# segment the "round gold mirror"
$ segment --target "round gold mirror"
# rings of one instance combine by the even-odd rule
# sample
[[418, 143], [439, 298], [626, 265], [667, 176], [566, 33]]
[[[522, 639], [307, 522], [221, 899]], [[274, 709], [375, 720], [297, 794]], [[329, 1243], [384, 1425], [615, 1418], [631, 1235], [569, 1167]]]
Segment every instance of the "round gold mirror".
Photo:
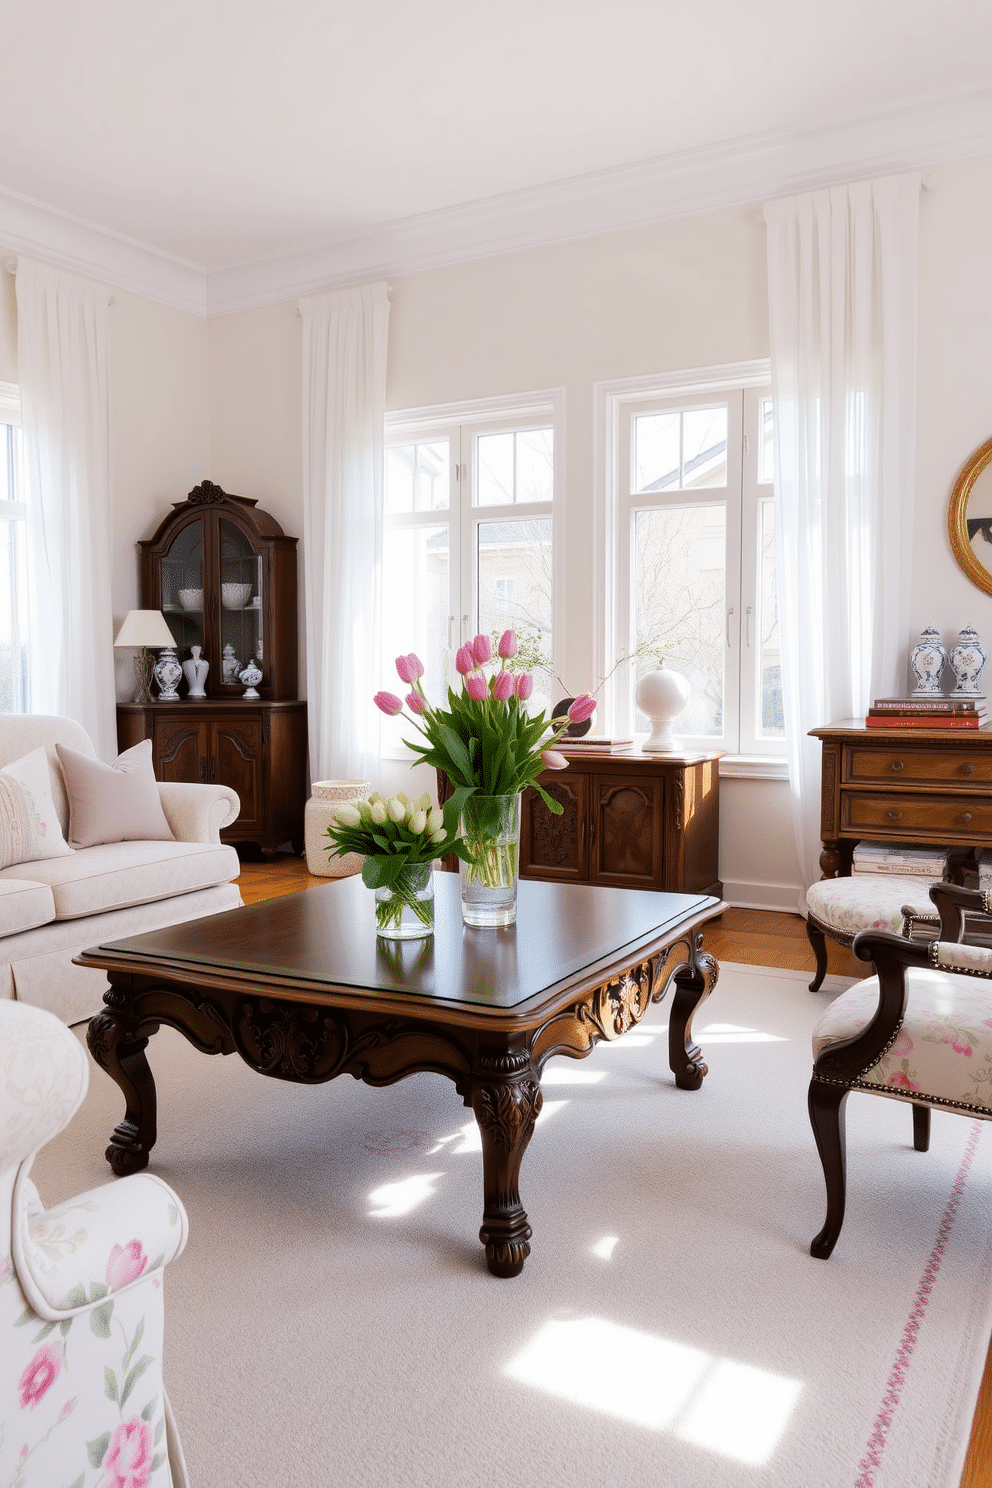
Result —
[[959, 566], [972, 581], [986, 593], [992, 594], [992, 438], [974, 452], [963, 468], [955, 484], [949, 505], [948, 524], [952, 549]]

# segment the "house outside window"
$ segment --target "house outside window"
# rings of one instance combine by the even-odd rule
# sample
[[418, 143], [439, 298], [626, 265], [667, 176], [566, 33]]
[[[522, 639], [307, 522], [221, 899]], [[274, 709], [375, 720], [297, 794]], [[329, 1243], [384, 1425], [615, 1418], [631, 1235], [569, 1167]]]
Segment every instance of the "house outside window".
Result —
[[[509, 627], [538, 644], [546, 663], [535, 671], [535, 690], [551, 695], [556, 598], [555, 572], [556, 434], [561, 421], [560, 396], [550, 395], [548, 401], [522, 403], [508, 400], [391, 415], [387, 418], [385, 464], [385, 521], [382, 577], [384, 658], [415, 651], [425, 665], [424, 688], [432, 702], [445, 702], [448, 684], [459, 685], [454, 663], [458, 647], [478, 633], [500, 633]], [[399, 749], [406, 724], [384, 724], [384, 752]]]
[[19, 392], [16, 385], [0, 382], [0, 713], [25, 713], [30, 711], [29, 658], [29, 616], [27, 506], [24, 495]]

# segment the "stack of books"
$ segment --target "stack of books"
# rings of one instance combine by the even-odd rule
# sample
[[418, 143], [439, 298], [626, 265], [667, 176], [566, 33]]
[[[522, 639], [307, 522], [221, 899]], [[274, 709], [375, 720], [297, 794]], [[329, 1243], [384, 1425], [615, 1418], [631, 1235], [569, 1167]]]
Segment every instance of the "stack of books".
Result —
[[920, 877], [930, 881], [938, 881], [944, 877], [947, 869], [949, 848], [923, 846], [908, 846], [901, 843], [873, 842], [862, 841], [858, 843], [853, 852], [852, 873], [886, 873], [904, 876]]
[[866, 728], [953, 728], [976, 729], [984, 725], [988, 720], [985, 696], [961, 697], [943, 696], [925, 697], [916, 696], [877, 698], [865, 717]]
[[617, 737], [591, 733], [580, 736], [572, 736], [565, 733], [556, 747], [560, 750], [595, 753], [619, 753], [628, 752], [633, 749], [634, 741], [632, 737]]

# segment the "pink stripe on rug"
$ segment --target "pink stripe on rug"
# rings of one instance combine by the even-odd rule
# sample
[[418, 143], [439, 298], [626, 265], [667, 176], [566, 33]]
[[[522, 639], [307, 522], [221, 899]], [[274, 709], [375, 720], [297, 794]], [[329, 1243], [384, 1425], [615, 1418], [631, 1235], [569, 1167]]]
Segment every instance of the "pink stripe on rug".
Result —
[[942, 1217], [935, 1242], [924, 1270], [888, 1377], [881, 1405], [864, 1454], [860, 1462], [854, 1488], [873, 1488], [895, 1410], [898, 1403], [926, 1309], [964, 1193], [968, 1174], [973, 1161], [983, 1122], [974, 1121], [963, 1157]]

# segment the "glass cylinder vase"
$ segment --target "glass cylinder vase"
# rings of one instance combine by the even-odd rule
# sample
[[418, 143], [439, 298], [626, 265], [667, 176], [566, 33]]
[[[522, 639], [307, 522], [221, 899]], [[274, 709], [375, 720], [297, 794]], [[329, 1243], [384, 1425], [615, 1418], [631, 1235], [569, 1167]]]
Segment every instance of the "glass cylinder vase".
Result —
[[375, 889], [375, 916], [378, 935], [390, 940], [404, 940], [431, 936], [434, 929], [434, 887], [431, 861], [406, 865], [392, 885], [381, 885]]
[[520, 793], [490, 797], [474, 795], [465, 802], [461, 816], [461, 832], [471, 857], [471, 862], [460, 861], [462, 919], [465, 924], [475, 926], [503, 926], [513, 923], [516, 918], [519, 848]]

